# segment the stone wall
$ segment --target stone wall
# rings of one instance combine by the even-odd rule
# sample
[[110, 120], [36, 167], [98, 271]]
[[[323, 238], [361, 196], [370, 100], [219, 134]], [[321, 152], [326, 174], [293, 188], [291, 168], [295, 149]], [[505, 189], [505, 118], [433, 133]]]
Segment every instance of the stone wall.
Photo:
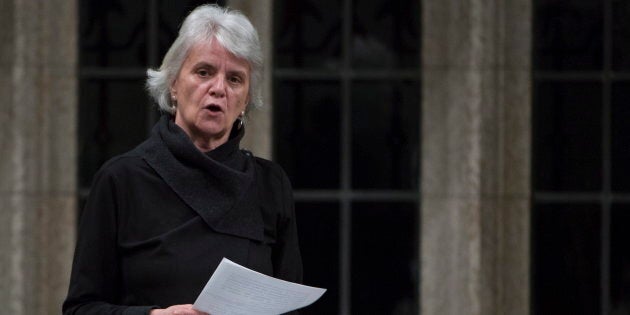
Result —
[[1, 130], [0, 143], [2, 158], [0, 165], [0, 271], [0, 304], [6, 314], [58, 314], [67, 288], [75, 235], [76, 191], [76, 109], [77, 18], [75, 1], [63, 0], [32, 1], [28, 0], [0, 0], [0, 87], [0, 126]]
[[529, 314], [529, 267], [530, 125], [531, 89], [530, 68], [531, 0], [500, 1], [494, 0], [434, 1], [423, 0], [422, 104], [421, 267], [421, 310], [423, 315], [436, 314]]

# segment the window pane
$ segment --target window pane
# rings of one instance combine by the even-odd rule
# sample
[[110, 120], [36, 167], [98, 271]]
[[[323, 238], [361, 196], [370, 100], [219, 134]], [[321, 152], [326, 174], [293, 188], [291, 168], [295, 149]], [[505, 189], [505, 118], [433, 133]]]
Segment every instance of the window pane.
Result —
[[334, 82], [288, 81], [277, 81], [275, 88], [274, 114], [275, 142], [275, 157], [288, 174], [295, 188], [339, 188], [339, 132], [340, 102], [341, 98], [338, 83]]
[[342, 1], [330, 0], [274, 0], [274, 47], [275, 51], [274, 62], [276, 68], [311, 68], [335, 70], [341, 68], [341, 29]]
[[603, 23], [602, 0], [575, 0], [569, 1], [547, 0], [537, 0], [535, 4], [535, 10], [534, 35], [536, 39], [533, 47], [535, 55], [534, 62], [535, 69], [540, 70], [572, 71], [585, 70], [600, 70], [602, 66], [603, 41], [602, 32]]
[[543, 82], [536, 84], [536, 93], [534, 107], [534, 172], [533, 177], [536, 190], [561, 191], [589, 191], [601, 189], [602, 159], [602, 151], [601, 136], [602, 124], [601, 85], [597, 83], [571, 82]]
[[630, 98], [630, 82], [614, 83], [612, 93], [612, 137], [611, 141], [612, 149], [612, 187], [613, 191], [630, 192], [630, 105], [627, 103]]
[[353, 204], [352, 217], [352, 309], [352, 314], [418, 314], [418, 288], [419, 272], [418, 249], [418, 206], [414, 203], [372, 203], [362, 202]]
[[628, 314], [630, 311], [630, 249], [627, 242], [630, 238], [630, 229], [627, 228], [630, 226], [630, 204], [612, 206], [611, 229], [611, 264], [610, 268], [611, 278], [611, 304], [612, 314]]
[[374, 188], [387, 189], [413, 189], [418, 187], [419, 167], [419, 122], [420, 118], [419, 109], [419, 81], [389, 81], [384, 82], [372, 81], [364, 81], [353, 84], [352, 95], [352, 178], [353, 188], [366, 189]]
[[377, 0], [373, 1], [353, 1], [353, 27], [352, 54], [353, 66], [361, 68], [410, 68], [417, 67], [420, 61], [419, 40], [420, 1], [414, 0], [398, 1]]
[[583, 314], [594, 315], [599, 314], [600, 306], [600, 222], [600, 208], [596, 205], [536, 205], [534, 209], [534, 217], [532, 234], [534, 243], [533, 272], [534, 279], [532, 291], [534, 306], [534, 314]]
[[147, 56], [146, 1], [80, 1], [80, 64], [84, 67], [126, 67], [130, 66], [141, 67], [146, 66]]
[[612, 30], [613, 50], [612, 52], [613, 56], [613, 69], [618, 71], [625, 70], [625, 71], [630, 70], [630, 1], [624, 0], [613, 0], [612, 3], [613, 8], [612, 12], [613, 16], [612, 22], [613, 32]]
[[313, 286], [326, 288], [328, 290], [319, 301], [300, 311], [300, 314], [336, 314], [339, 307], [339, 242], [339, 205], [335, 203], [296, 203], [296, 212], [300, 244], [304, 269], [304, 284]]
[[149, 109], [146, 94], [144, 88], [144, 80], [121, 80], [117, 81], [99, 80], [81, 80], [80, 85], [79, 131], [79, 169], [80, 187], [90, 187], [93, 175], [103, 163], [113, 156], [130, 150], [146, 138], [148, 128], [147, 121]]

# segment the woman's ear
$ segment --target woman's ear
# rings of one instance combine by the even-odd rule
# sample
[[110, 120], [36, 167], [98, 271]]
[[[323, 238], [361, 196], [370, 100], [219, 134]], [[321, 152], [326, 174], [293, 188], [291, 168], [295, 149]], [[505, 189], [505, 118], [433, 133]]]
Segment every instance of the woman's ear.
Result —
[[175, 79], [170, 86], [169, 88], [172, 100], [176, 100], [177, 96], [177, 91], [175, 87], [177, 81]]

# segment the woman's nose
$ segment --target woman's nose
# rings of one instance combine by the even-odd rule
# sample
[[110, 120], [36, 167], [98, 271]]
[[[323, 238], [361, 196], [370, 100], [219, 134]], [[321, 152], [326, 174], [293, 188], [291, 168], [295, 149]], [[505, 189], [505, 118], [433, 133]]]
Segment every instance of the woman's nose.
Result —
[[225, 80], [226, 79], [225, 75], [217, 74], [214, 79], [210, 86], [209, 91], [210, 95], [214, 96], [215, 97], [224, 97], [225, 95], [225, 85], [226, 87]]

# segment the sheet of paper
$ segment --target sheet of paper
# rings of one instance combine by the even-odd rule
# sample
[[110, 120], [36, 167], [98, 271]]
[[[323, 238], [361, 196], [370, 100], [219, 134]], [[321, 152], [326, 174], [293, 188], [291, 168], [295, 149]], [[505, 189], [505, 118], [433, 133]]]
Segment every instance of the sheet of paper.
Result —
[[280, 314], [310, 305], [323, 295], [326, 289], [307, 286], [274, 278], [246, 268], [224, 258], [221, 262], [194, 303], [195, 309], [215, 315], [271, 315]]

